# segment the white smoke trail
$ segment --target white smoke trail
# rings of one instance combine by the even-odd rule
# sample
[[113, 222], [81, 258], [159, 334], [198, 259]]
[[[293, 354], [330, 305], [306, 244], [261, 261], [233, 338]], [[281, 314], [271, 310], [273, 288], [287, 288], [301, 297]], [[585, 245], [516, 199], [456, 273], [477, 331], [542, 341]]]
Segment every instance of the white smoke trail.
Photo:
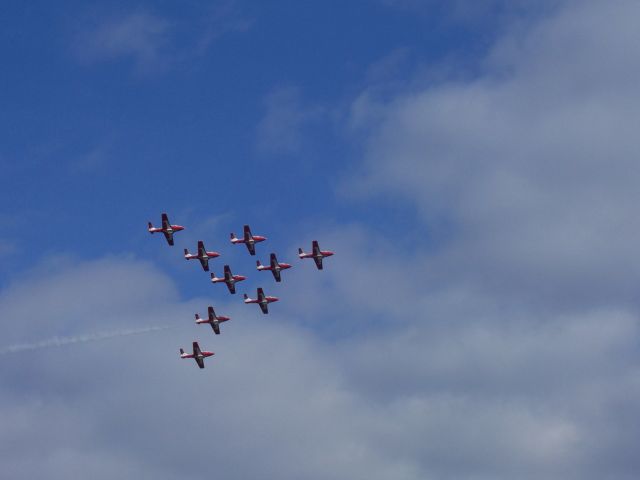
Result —
[[59, 347], [72, 344], [98, 341], [111, 338], [143, 334], [144, 333], [154, 332], [173, 328], [173, 326], [163, 325], [165, 326], [155, 326], [143, 328], [119, 330], [115, 331], [81, 335], [68, 337], [56, 337], [32, 343], [16, 344], [0, 348], [0, 355], [51, 347]]

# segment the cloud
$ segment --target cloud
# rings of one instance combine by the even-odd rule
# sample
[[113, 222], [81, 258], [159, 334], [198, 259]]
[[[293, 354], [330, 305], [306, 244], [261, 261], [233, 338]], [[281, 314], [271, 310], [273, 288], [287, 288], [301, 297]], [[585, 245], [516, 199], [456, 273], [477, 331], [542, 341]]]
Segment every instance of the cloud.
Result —
[[253, 20], [245, 16], [241, 11], [236, 0], [226, 0], [218, 2], [207, 11], [204, 15], [206, 26], [203, 33], [199, 39], [197, 49], [201, 54], [210, 47], [212, 43], [220, 37], [228, 33], [245, 32], [251, 28]]
[[[114, 258], [46, 267], [43, 277], [27, 276], [2, 293], [0, 306], [11, 321], [3, 326], [3, 337], [42, 338], [43, 330], [86, 334], [124, 323], [130, 330], [145, 325], [177, 325], [174, 329], [36, 351], [3, 357], [2, 381], [5, 388], [0, 405], [1, 439], [8, 448], [0, 463], [6, 473], [17, 479], [43, 475], [56, 480], [80, 470], [96, 478], [137, 478], [142, 473], [169, 479], [185, 471], [234, 479], [253, 477], [288, 479], [422, 478], [600, 478], [609, 471], [631, 479], [634, 466], [631, 449], [639, 435], [633, 430], [618, 430], [627, 415], [637, 415], [638, 369], [632, 368], [639, 322], [626, 311], [603, 311], [584, 316], [514, 319], [497, 304], [485, 305], [472, 320], [465, 311], [447, 312], [445, 294], [436, 295], [404, 323], [393, 322], [354, 336], [347, 333], [354, 306], [330, 312], [341, 316], [343, 335], [325, 340], [297, 323], [296, 314], [311, 308], [319, 322], [327, 312], [326, 304], [309, 304], [288, 291], [281, 308], [267, 317], [227, 296], [215, 304], [232, 317], [220, 337], [194, 324], [192, 314], [210, 301], [201, 297], [185, 301], [174, 296], [172, 281], [145, 262]], [[179, 359], [177, 349], [195, 339], [216, 353], [202, 372], [190, 361]], [[351, 290], [329, 278], [322, 295], [333, 304], [347, 305]], [[348, 262], [350, 237], [340, 242], [336, 234], [330, 245]], [[291, 280], [303, 285], [320, 273], [311, 268]], [[611, 450], [628, 460], [614, 464], [608, 461]], [[472, 294], [460, 295], [457, 302], [474, 306]], [[15, 315], [20, 306], [33, 314], [25, 319]], [[136, 288], [115, 287], [127, 278]], [[89, 272], [100, 272], [96, 282], [87, 281]], [[362, 266], [371, 276], [376, 266]]]
[[166, 16], [139, 9], [115, 14], [95, 13], [85, 18], [86, 26], [75, 36], [74, 51], [81, 60], [89, 64], [110, 61], [127, 61], [132, 63], [137, 74], [146, 74], [152, 72], [164, 71], [177, 64], [183, 64], [205, 54], [218, 38], [230, 33], [246, 32], [252, 26], [252, 21], [244, 16], [235, 0], [218, 2], [213, 6], [185, 5], [184, 15], [173, 15], [169, 21]]
[[634, 58], [637, 32], [630, 18], [639, 12], [635, 2], [623, 2], [616, 8], [596, 2], [569, 5], [525, 32], [514, 32], [499, 41], [485, 62], [485, 74], [474, 80], [440, 84], [406, 94], [399, 93], [391, 101], [375, 104], [370, 96], [354, 104], [355, 123], [361, 127], [369, 117], [370, 137], [366, 146], [365, 165], [359, 176], [348, 181], [366, 195], [385, 192], [405, 199], [420, 210], [422, 220], [431, 227], [431, 236], [453, 239], [441, 251], [434, 251], [431, 263], [445, 281], [465, 281], [497, 294], [522, 296], [566, 306], [599, 305], [621, 301], [634, 303], [640, 264], [633, 259], [640, 234], [632, 206], [639, 202], [637, 186], [640, 174], [634, 151], [635, 133], [631, 127], [640, 110], [636, 88], [640, 70]]
[[304, 140], [305, 128], [323, 116], [324, 108], [304, 105], [299, 88], [290, 86], [277, 88], [268, 94], [265, 100], [265, 114], [258, 126], [258, 149], [264, 152], [271, 152], [296, 153], [301, 147]]
[[168, 59], [168, 49], [171, 48], [170, 39], [172, 25], [166, 19], [143, 11], [126, 14], [116, 18], [102, 22], [93, 29], [84, 32], [80, 41], [75, 47], [80, 56], [87, 61], [113, 60], [122, 58], [132, 60], [138, 71], [145, 71], [166, 66]]

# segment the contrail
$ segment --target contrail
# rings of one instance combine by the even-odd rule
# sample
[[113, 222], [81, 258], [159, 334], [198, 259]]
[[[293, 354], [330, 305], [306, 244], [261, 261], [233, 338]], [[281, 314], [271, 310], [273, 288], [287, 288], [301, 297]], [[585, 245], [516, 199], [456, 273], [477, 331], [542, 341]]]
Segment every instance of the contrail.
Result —
[[175, 326], [163, 325], [165, 326], [156, 326], [143, 328], [119, 330], [115, 331], [81, 335], [68, 337], [56, 337], [32, 343], [16, 344], [0, 348], [0, 355], [51, 347], [59, 347], [71, 344], [91, 342], [117, 337], [129, 336], [169, 329]]

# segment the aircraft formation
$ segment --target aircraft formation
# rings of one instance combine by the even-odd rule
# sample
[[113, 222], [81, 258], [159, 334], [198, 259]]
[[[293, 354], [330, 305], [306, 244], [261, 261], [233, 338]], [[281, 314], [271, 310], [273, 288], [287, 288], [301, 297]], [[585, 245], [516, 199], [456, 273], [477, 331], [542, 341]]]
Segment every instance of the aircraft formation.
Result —
[[[244, 225], [242, 238], [238, 238], [234, 233], [230, 233], [230, 242], [235, 245], [244, 244], [251, 256], [256, 256], [256, 244], [268, 240], [264, 236], [252, 234], [249, 225]], [[163, 234], [169, 246], [174, 246], [174, 234], [186, 228], [180, 225], [171, 224], [166, 213], [161, 213], [161, 227], [155, 227], [148, 221], [148, 230], [150, 234], [159, 233]], [[184, 248], [184, 259], [189, 260], [198, 260], [205, 272], [210, 271], [209, 261], [220, 256], [218, 252], [206, 250], [204, 243], [201, 239], [197, 245], [197, 253], [189, 253], [188, 249]], [[279, 262], [275, 253], [271, 253], [269, 265], [264, 265], [257, 259], [256, 264], [256, 271], [270, 271], [276, 282], [282, 282], [281, 271], [292, 268], [291, 264]], [[218, 277], [211, 271], [211, 283], [225, 283], [230, 294], [236, 294], [236, 283], [246, 280], [246, 276], [233, 274], [229, 265], [224, 265], [224, 276]], [[311, 252], [306, 253], [299, 247], [298, 252], [299, 259], [313, 259], [318, 270], [323, 270], [323, 259], [335, 254], [330, 251], [320, 249], [318, 241], [313, 239]], [[214, 334], [221, 335], [220, 324], [229, 320], [229, 317], [217, 315], [213, 307], [209, 305], [207, 318], [201, 318], [199, 314], [195, 313], [195, 324], [210, 324]], [[243, 295], [245, 304], [258, 304], [263, 314], [269, 314], [269, 303], [280, 301], [278, 297], [266, 295], [262, 287], [258, 287], [256, 298], [250, 298], [245, 292]], [[201, 350], [198, 342], [193, 340], [192, 353], [187, 353], [180, 347], [180, 358], [193, 358], [201, 369], [205, 368], [204, 359], [214, 355], [214, 352]]]

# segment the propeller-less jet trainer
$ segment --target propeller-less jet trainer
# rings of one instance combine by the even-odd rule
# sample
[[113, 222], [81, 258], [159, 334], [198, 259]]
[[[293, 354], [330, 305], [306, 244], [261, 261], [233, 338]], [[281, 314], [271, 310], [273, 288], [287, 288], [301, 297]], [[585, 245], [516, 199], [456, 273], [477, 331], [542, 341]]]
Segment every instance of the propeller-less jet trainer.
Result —
[[[209, 261], [220, 256], [218, 252], [206, 250], [204, 243], [201, 239], [197, 244], [197, 253], [192, 254], [184, 247], [184, 259], [189, 260], [198, 260], [204, 271], [209, 271]], [[148, 233], [162, 233], [170, 246], [174, 246], [174, 233], [184, 230], [183, 226], [171, 224], [166, 213], [161, 213], [162, 227], [155, 227], [148, 221]], [[252, 235], [249, 225], [244, 225], [242, 238], [237, 238], [234, 233], [230, 233], [230, 240], [232, 244], [245, 244], [250, 255], [254, 256], [256, 243], [266, 241], [266, 236]], [[292, 267], [289, 263], [279, 263], [275, 253], [271, 253], [269, 265], [263, 265], [260, 260], [256, 260], [256, 270], [261, 271], [270, 271], [277, 283], [282, 281], [281, 272]], [[195, 313], [195, 324], [209, 324], [216, 335], [221, 335], [221, 323], [231, 320], [229, 317], [217, 315], [213, 307], [208, 305], [207, 318], [201, 318], [199, 314]], [[317, 240], [312, 240], [312, 253], [306, 253], [299, 247], [297, 256], [301, 259], [309, 258], [313, 259], [318, 270], [323, 270], [323, 258], [335, 255], [333, 251], [321, 250]], [[236, 283], [247, 279], [242, 275], [234, 275], [228, 265], [224, 265], [224, 276], [220, 278], [216, 277], [215, 273], [211, 272], [211, 283], [225, 283], [231, 295], [236, 293]], [[244, 304], [258, 304], [263, 314], [269, 314], [268, 304], [279, 301], [278, 297], [265, 295], [263, 288], [257, 288], [257, 298], [253, 299], [244, 293]], [[201, 350], [197, 341], [193, 341], [193, 353], [187, 353], [180, 347], [180, 358], [193, 358], [201, 370], [205, 367], [204, 359], [214, 355], [214, 352]]]
[[194, 358], [200, 369], [204, 369], [204, 358], [209, 357], [214, 355], [214, 352], [204, 351], [201, 350], [197, 342], [193, 341], [193, 354], [186, 354], [182, 348], [180, 348], [180, 357], [184, 359], [185, 358]]
[[197, 312], [195, 315], [195, 324], [203, 324], [207, 323], [210, 324], [215, 334], [218, 335], [220, 334], [220, 323], [230, 320], [230, 318], [225, 316], [220, 316], [216, 315], [215, 311], [212, 306], [208, 306], [208, 319], [202, 319]]
[[152, 223], [148, 221], [148, 230], [150, 234], [157, 233], [163, 233], [169, 245], [172, 246], [174, 245], [173, 234], [179, 231], [184, 230], [184, 226], [170, 224], [168, 217], [166, 213], [162, 213], [162, 227], [153, 227]]
[[258, 271], [270, 270], [275, 278], [276, 282], [281, 282], [281, 276], [280, 271], [291, 268], [291, 265], [286, 263], [279, 263], [276, 257], [275, 253], [270, 253], [270, 265], [266, 266], [262, 265], [258, 259], [256, 263]]
[[270, 296], [265, 296], [262, 288], [257, 288], [257, 299], [253, 299], [249, 298], [247, 294], [244, 294], [244, 303], [246, 304], [257, 303], [260, 307], [263, 313], [264, 314], [268, 314], [268, 304], [280, 300], [276, 297]]
[[312, 243], [312, 253], [304, 253], [300, 247], [298, 250], [298, 255], [300, 259], [311, 258], [314, 260], [318, 270], [323, 270], [323, 263], [322, 261], [324, 257], [328, 257], [334, 255], [334, 253], [330, 251], [324, 251], [320, 249], [318, 242], [315, 239]]
[[190, 254], [186, 248], [184, 250], [184, 259], [189, 260], [195, 259], [199, 260], [201, 264], [204, 271], [209, 271], [209, 259], [218, 257], [221, 255], [217, 252], [211, 251], [206, 251], [203, 241], [198, 241], [198, 254]]
[[214, 272], [211, 273], [211, 283], [225, 283], [231, 294], [236, 294], [235, 284], [246, 279], [246, 276], [240, 275], [233, 275], [230, 269], [229, 265], [224, 265], [224, 276], [220, 278], [216, 277]]
[[234, 233], [230, 233], [230, 240], [232, 244], [237, 244], [244, 243], [249, 251], [250, 255], [255, 255], [255, 243], [261, 242], [267, 239], [264, 236], [252, 235], [249, 225], [244, 225], [244, 230], [242, 240], [237, 238]]

